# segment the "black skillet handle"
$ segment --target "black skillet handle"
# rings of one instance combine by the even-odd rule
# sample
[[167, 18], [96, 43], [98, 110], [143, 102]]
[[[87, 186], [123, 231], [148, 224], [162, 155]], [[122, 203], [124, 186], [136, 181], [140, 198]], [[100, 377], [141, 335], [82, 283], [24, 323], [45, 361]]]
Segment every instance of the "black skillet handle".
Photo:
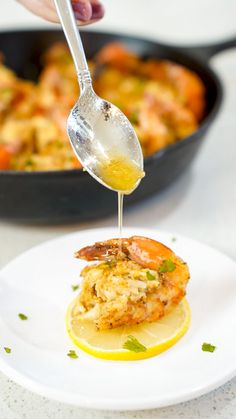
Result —
[[211, 57], [222, 51], [236, 47], [236, 36], [225, 41], [212, 44], [199, 45], [191, 46], [181, 47], [181, 50], [186, 53], [188, 53], [200, 60], [205, 61], [209, 61]]

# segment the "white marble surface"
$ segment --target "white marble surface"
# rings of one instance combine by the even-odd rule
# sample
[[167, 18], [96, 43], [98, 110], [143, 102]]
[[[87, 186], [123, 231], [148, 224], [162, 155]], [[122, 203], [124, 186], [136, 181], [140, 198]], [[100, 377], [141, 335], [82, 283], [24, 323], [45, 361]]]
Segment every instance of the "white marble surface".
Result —
[[[225, 88], [225, 100], [220, 113], [190, 171], [164, 192], [125, 212], [125, 225], [130, 226], [144, 226], [178, 232], [216, 247], [236, 260], [236, 219], [235, 215], [236, 201], [236, 143], [235, 139], [236, 123], [235, 115], [236, 105], [236, 49], [220, 54], [212, 60], [212, 64], [221, 77]], [[160, 0], [105, 0], [107, 15], [103, 23], [98, 24], [97, 27], [124, 31], [168, 41], [185, 43], [226, 38], [235, 31], [236, 0], [184, 0], [164, 2]], [[145, 412], [127, 412], [119, 413], [82, 410], [45, 399], [33, 394], [13, 383], [0, 374], [0, 419], [89, 419], [93, 418], [110, 419], [142, 419], [150, 418], [171, 419], [183, 418], [190, 419], [227, 419], [236, 417], [236, 379], [206, 396], [177, 406]], [[84, 228], [114, 225], [116, 217], [88, 224], [52, 227], [23, 226], [0, 222], [0, 267], [20, 253], [34, 245], [56, 236]], [[32, 16], [12, 0], [8, 0], [1, 5], [0, 28], [20, 27], [46, 25], [37, 18]]]

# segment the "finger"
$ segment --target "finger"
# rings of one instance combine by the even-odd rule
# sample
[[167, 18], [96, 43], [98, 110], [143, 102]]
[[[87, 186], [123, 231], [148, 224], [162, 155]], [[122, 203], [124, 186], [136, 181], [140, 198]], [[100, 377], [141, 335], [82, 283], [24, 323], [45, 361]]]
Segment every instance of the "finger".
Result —
[[[83, 25], [92, 23], [102, 18], [104, 14], [104, 9], [99, 0], [72, 0], [72, 5], [75, 15], [76, 20], [79, 25]], [[35, 0], [17, 0], [29, 10], [38, 16], [43, 18], [51, 22], [59, 22], [59, 18], [55, 9], [54, 1], [52, 0]]]
[[48, 0], [45, 1], [43, 5], [41, 0], [16, 0], [19, 2], [29, 10], [36, 15], [45, 19], [52, 22], [58, 22], [58, 17], [56, 11], [54, 7], [52, 7], [52, 2]]
[[97, 0], [91, 0], [92, 11], [92, 15], [91, 19], [93, 20], [97, 20], [101, 19], [104, 15], [105, 11], [103, 5]]
[[[81, 26], [88, 25], [97, 21], [101, 19], [104, 15], [105, 11], [103, 6], [100, 2], [99, 0], [90, 0], [91, 10], [91, 15], [90, 19], [83, 20], [84, 18], [83, 16], [77, 15], [75, 12], [75, 15], [79, 21], [79, 23]], [[76, 6], [72, 8], [74, 8], [74, 10], [76, 10]], [[79, 2], [81, 0], [77, 1]]]
[[[76, 20], [79, 25], [83, 25], [92, 20], [92, 6], [89, 0], [72, 0], [72, 6]], [[52, 10], [55, 12], [55, 19], [54, 21], [58, 22], [59, 20], [55, 10], [55, 8], [53, 0], [47, 0], [49, 4], [51, 3]], [[93, 19], [97, 19], [96, 17]]]
[[92, 17], [92, 6], [89, 0], [72, 0], [72, 6], [74, 11], [75, 17], [77, 21], [85, 22], [90, 21], [90, 20]]
[[[71, 0], [72, 6], [75, 13], [75, 16], [78, 21], [85, 22], [91, 22], [100, 19], [104, 16], [104, 8], [100, 2], [99, 0]], [[55, 9], [54, 2], [54, 0], [43, 0], [45, 5], [53, 10]]]

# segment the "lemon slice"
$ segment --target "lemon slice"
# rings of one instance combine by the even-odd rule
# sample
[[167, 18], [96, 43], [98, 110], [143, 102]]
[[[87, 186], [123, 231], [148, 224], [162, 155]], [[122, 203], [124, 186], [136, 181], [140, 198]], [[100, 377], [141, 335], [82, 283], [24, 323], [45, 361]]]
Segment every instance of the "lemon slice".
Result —
[[[136, 360], [148, 358], [159, 354], [172, 346], [185, 334], [188, 329], [190, 321], [190, 309], [187, 300], [185, 299], [169, 313], [158, 321], [149, 323], [145, 322], [138, 325], [130, 326], [125, 326], [109, 330], [98, 331], [94, 323], [88, 320], [77, 319], [73, 314], [73, 309], [75, 305], [74, 300], [70, 305], [67, 312], [66, 323], [68, 333], [74, 344], [86, 352], [96, 357], [111, 360]], [[122, 348], [126, 342], [132, 340], [138, 341], [140, 353], [135, 351]], [[141, 351], [143, 345], [144, 349]]]

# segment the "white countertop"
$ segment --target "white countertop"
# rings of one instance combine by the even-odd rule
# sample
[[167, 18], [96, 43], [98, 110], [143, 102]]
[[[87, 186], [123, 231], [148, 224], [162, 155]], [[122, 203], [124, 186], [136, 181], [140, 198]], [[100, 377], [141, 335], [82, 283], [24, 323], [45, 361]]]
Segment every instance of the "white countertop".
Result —
[[[236, 218], [235, 214], [236, 204], [236, 140], [235, 136], [236, 126], [235, 112], [236, 108], [236, 49], [220, 54], [212, 60], [212, 65], [221, 77], [225, 88], [225, 99], [222, 109], [194, 163], [189, 171], [164, 192], [126, 211], [124, 221], [126, 226], [145, 226], [180, 233], [211, 245], [236, 259]], [[150, 0], [146, 2], [139, 0], [105, 0], [107, 15], [105, 21], [98, 24], [96, 28], [119, 30], [176, 43], [199, 42], [216, 40], [229, 37], [235, 30], [236, 0], [187, 0], [172, 1]], [[236, 378], [217, 390], [198, 399], [172, 407], [144, 412], [115, 413], [84, 410], [54, 402], [31, 393], [10, 381], [0, 373], [0, 419], [89, 419], [146, 418], [175, 419], [179, 418], [194, 419], [227, 419], [236, 417]], [[34, 245], [62, 234], [88, 227], [114, 226], [117, 221], [115, 216], [101, 221], [85, 224], [56, 226], [22, 226], [0, 221], [0, 267], [20, 253]], [[37, 18], [31, 15], [12, 0], [8, 1], [1, 5], [0, 28], [29, 27], [48, 25]]]

